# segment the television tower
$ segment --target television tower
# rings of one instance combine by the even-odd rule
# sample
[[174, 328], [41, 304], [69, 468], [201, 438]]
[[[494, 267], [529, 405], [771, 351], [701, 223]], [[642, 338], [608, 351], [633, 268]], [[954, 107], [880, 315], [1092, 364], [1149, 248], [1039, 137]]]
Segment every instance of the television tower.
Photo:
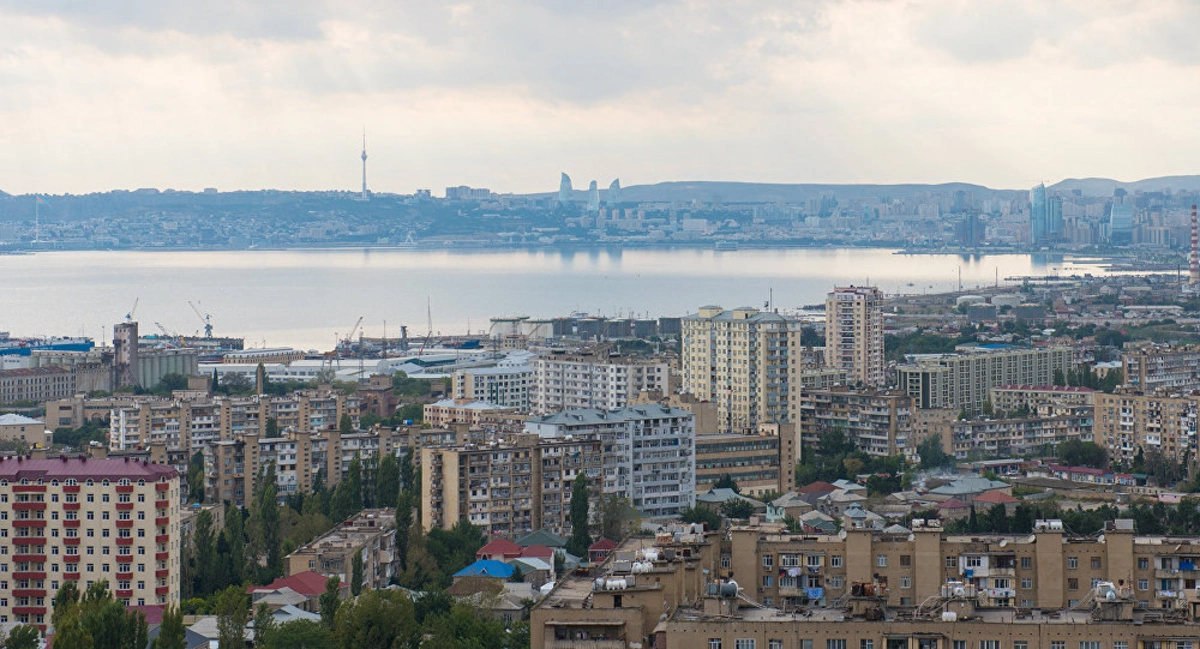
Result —
[[1197, 206], [1192, 204], [1191, 217], [1191, 242], [1189, 262], [1189, 282], [1191, 290], [1195, 291], [1200, 288], [1200, 230], [1198, 230], [1197, 213]]
[[365, 128], [364, 126], [363, 135], [363, 146], [361, 154], [362, 166], [362, 181], [361, 200], [368, 200], [367, 180], [366, 171], [366, 166], [368, 155], [367, 156], [366, 145]]

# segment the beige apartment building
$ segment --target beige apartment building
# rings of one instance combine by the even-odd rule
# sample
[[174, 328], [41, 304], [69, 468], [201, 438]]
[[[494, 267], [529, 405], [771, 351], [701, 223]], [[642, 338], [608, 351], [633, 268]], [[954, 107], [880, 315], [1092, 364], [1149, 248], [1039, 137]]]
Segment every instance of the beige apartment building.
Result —
[[885, 457], [915, 452], [915, 444], [911, 441], [913, 430], [913, 399], [901, 391], [857, 390], [842, 386], [825, 390], [805, 389], [800, 394], [797, 418], [800, 422], [801, 454], [819, 451], [821, 434], [838, 429], [861, 450], [872, 456]]
[[530, 397], [530, 410], [537, 415], [548, 414], [572, 408], [596, 408], [611, 409], [622, 408], [633, 403], [640, 392], [647, 391], [669, 392], [669, 364], [666, 360], [631, 358], [609, 353], [607, 347], [594, 350], [572, 353], [557, 351], [530, 360], [530, 367], [533, 373]]
[[423, 447], [419, 450], [422, 485], [421, 523], [426, 530], [437, 528], [450, 529], [462, 518], [481, 528], [489, 538], [512, 538], [544, 528], [565, 536], [571, 529], [569, 515], [573, 483], [579, 473], [585, 473], [592, 481], [593, 498], [599, 499], [604, 450], [599, 439], [544, 439], [527, 434], [514, 436], [504, 442]]
[[1145, 343], [1135, 348], [1124, 351], [1121, 357], [1124, 386], [1147, 393], [1165, 390], [1180, 392], [1200, 388], [1200, 346], [1191, 345], [1179, 346], [1164, 344]]
[[1131, 520], [1115, 520], [1099, 535], [1077, 536], [1066, 533], [1060, 520], [1038, 521], [1031, 533], [1004, 535], [945, 535], [937, 521], [917, 520], [911, 529], [849, 530], [840, 535], [791, 535], [779, 524], [734, 527], [727, 532], [709, 533], [686, 526], [661, 533], [654, 539], [629, 539], [592, 575], [567, 577], [531, 611], [532, 646], [554, 648], [572, 646], [620, 647], [639, 642], [642, 646], [719, 649], [968, 649], [1186, 649], [1200, 639], [1200, 592], [1200, 538], [1136, 535]]
[[49, 624], [55, 592], [69, 580], [83, 586], [105, 579], [116, 598], [129, 606], [179, 604], [180, 591], [180, 482], [178, 473], [170, 467], [126, 459], [50, 458], [40, 455], [0, 459], [0, 623], [33, 624], [44, 630]]
[[396, 520], [394, 509], [366, 509], [310, 542], [296, 549], [285, 558], [286, 576], [311, 571], [329, 577], [337, 577], [342, 582], [350, 584], [353, 578], [353, 557], [361, 552], [363, 567], [362, 589], [381, 589], [388, 586], [399, 565], [395, 544]]
[[1081, 386], [1029, 385], [1009, 385], [990, 388], [990, 399], [995, 413], [1009, 413], [1026, 410], [1032, 413], [1054, 413], [1094, 407], [1094, 398], [1095, 390]]
[[727, 476], [735, 481], [743, 495], [756, 496], [773, 492], [788, 493], [795, 487], [795, 473], [797, 441], [794, 424], [763, 424], [756, 435], [735, 433], [697, 435], [695, 445], [695, 466], [696, 493], [701, 494], [708, 492], [720, 478]]
[[27, 448], [32, 448], [36, 445], [48, 449], [52, 442], [52, 431], [48, 431], [43, 421], [16, 414], [0, 414], [0, 441], [20, 444]]
[[897, 366], [897, 385], [914, 399], [917, 408], [938, 408], [965, 409], [970, 413], [979, 413], [988, 399], [992, 388], [1011, 385], [1052, 385], [1055, 371], [1065, 374], [1071, 368], [1072, 350], [1067, 347], [1039, 348], [1018, 348], [1001, 345], [961, 345], [956, 354], [922, 354], [909, 356], [906, 363]]
[[1200, 402], [1200, 395], [1154, 395], [1128, 391], [1113, 394], [1095, 393], [1093, 441], [1105, 447], [1111, 460], [1129, 463], [1137, 456], [1139, 448], [1144, 452], [1159, 451], [1167, 458], [1178, 461], [1196, 461], [1197, 435], [1197, 407]]
[[1025, 457], [1035, 454], [1053, 455], [1056, 445], [1069, 440], [1092, 441], [1094, 410], [1089, 407], [1081, 407], [1074, 410], [1057, 410], [1052, 414], [1005, 418], [994, 418], [959, 420], [957, 411], [947, 409], [919, 411], [918, 434], [922, 440], [929, 435], [939, 435], [945, 452], [959, 460], [966, 460], [971, 458], [994, 459]]
[[851, 287], [837, 287], [826, 297], [825, 348], [825, 366], [845, 371], [850, 381], [873, 387], [886, 386], [887, 380], [885, 371], [883, 317], [883, 293], [876, 287]]
[[718, 306], [706, 306], [682, 319], [682, 391], [691, 394], [698, 400], [716, 402], [721, 432], [754, 433], [760, 423], [785, 423], [790, 422], [794, 371], [799, 370], [799, 363], [792, 362], [793, 351], [799, 351], [800, 325], [793, 319], [748, 307], [727, 311]]

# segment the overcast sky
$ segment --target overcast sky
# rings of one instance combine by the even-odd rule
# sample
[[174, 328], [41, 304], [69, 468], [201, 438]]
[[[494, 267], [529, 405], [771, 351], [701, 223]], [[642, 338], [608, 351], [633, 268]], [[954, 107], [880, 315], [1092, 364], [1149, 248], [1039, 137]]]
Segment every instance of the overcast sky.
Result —
[[358, 189], [362, 128], [367, 127], [370, 188], [394, 193], [464, 184], [508, 192], [554, 191], [563, 170], [581, 187], [619, 177], [624, 185], [674, 180], [736, 180], [774, 182], [971, 182], [1016, 189], [1069, 177], [1102, 176], [1124, 180], [1200, 172], [1200, 3], [1170, 0], [1077, 3], [956, 1], [906, 2], [567, 0], [487, 2], [347, 1], [0, 0], [0, 191], [60, 193], [143, 187], [190, 189]]

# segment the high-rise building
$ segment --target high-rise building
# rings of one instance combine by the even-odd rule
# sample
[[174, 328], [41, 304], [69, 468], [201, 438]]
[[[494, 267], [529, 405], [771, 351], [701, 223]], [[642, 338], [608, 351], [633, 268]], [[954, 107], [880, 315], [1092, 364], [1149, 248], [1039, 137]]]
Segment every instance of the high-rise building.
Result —
[[589, 185], [588, 193], [587, 210], [589, 214], [598, 214], [600, 207], [600, 201], [597, 181], [592, 180]]
[[1037, 245], [1046, 241], [1049, 233], [1049, 220], [1046, 189], [1044, 184], [1040, 183], [1030, 190], [1030, 202], [1029, 206], [1030, 220], [1030, 244]]
[[113, 344], [114, 356], [113, 365], [115, 377], [113, 383], [114, 387], [139, 386], [139, 347], [138, 323], [134, 320], [114, 325]]
[[1095, 407], [1093, 441], [1104, 447], [1114, 462], [1131, 463], [1141, 453], [1157, 452], [1169, 460], [1187, 462], [1194, 459], [1198, 448], [1197, 421], [1200, 408], [1200, 396], [1186, 395], [1157, 395], [1131, 391], [1113, 394], [1099, 393], [1094, 395]]
[[572, 202], [572, 193], [573, 191], [571, 179], [566, 173], [562, 173], [561, 175], [557, 201], [559, 207], [564, 207], [569, 206]]
[[910, 355], [905, 363], [896, 367], [898, 387], [913, 397], [916, 408], [940, 408], [965, 409], [969, 412], [980, 412], [988, 398], [990, 388], [1009, 385], [1053, 385], [1056, 370], [1065, 375], [1071, 368], [1072, 350], [1067, 347], [1041, 348], [1020, 348], [1003, 345], [970, 345], [958, 347], [961, 353]]
[[790, 422], [792, 370], [800, 364], [793, 361], [791, 349], [799, 350], [800, 325], [796, 320], [771, 312], [762, 312], [748, 306], [727, 311], [718, 306], [705, 306], [682, 319], [683, 380], [682, 391], [701, 401], [711, 401], [717, 403], [720, 432], [755, 433], [760, 424]]
[[6, 515], [0, 525], [0, 621], [35, 625], [45, 631], [50, 619], [57, 588], [69, 581], [82, 587], [105, 579], [117, 600], [129, 606], [179, 604], [180, 591], [180, 480], [178, 472], [169, 467], [134, 460], [56, 457], [51, 459], [20, 457], [0, 458], [0, 502]]
[[851, 381], [874, 387], [882, 386], [886, 383], [884, 349], [883, 318], [883, 293], [876, 287], [851, 287], [838, 287], [827, 295], [826, 304], [825, 352], [826, 356], [826, 366], [843, 370]]
[[608, 189], [606, 196], [606, 205], [610, 208], [617, 208], [622, 202], [621, 188], [619, 179], [614, 179]]
[[570, 408], [595, 408], [610, 409], [621, 408], [631, 404], [639, 393], [645, 391], [668, 392], [669, 365], [665, 360], [638, 359], [593, 352], [554, 353], [530, 360], [532, 374], [528, 405], [534, 414], [547, 414]]
[[1111, 207], [1108, 226], [1109, 242], [1116, 245], [1132, 243], [1134, 210], [1133, 204], [1114, 203]]

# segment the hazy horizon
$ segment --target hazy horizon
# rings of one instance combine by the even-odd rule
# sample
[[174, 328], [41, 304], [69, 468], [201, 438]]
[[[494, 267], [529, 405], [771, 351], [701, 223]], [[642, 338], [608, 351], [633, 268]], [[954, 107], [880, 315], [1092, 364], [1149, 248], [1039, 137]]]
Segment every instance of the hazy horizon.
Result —
[[462, 184], [521, 194], [555, 191], [560, 170], [584, 187], [589, 179], [640, 186], [667, 180], [823, 184], [931, 184], [967, 182], [993, 188], [1023, 189], [1056, 178], [1140, 179], [1200, 172], [1200, 127], [1193, 118], [1200, 87], [1182, 81], [1200, 74], [1200, 45], [1188, 27], [1200, 23], [1200, 5], [1183, 1], [1143, 3], [933, 1], [698, 3], [670, 0], [591, 2], [338, 3], [327, 0], [192, 3], [131, 0], [109, 3], [0, 1], [0, 166], [0, 190], [13, 194], [78, 194], [147, 187], [186, 190], [359, 190], [362, 128], [367, 128], [368, 183], [372, 191], [401, 194]]

